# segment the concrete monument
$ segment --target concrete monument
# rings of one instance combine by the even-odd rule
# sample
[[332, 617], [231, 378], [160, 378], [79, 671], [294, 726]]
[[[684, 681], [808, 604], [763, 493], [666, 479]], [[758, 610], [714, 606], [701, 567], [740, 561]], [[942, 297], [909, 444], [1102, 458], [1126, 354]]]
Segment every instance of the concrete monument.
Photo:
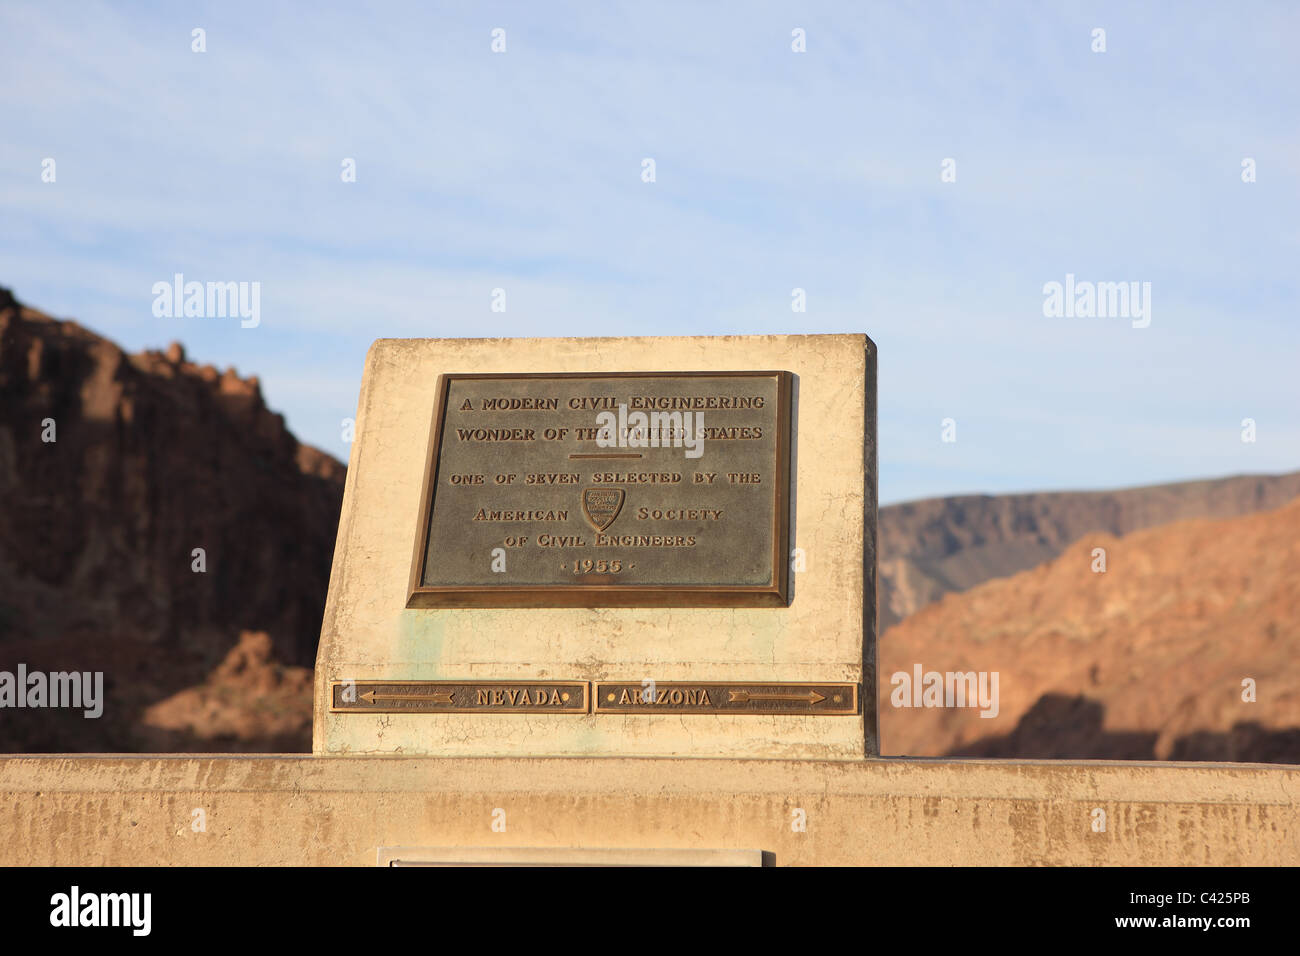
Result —
[[875, 753], [875, 347], [865, 335], [377, 341], [367, 359], [317, 667], [315, 752], [470, 756], [728, 756], [861, 758]]

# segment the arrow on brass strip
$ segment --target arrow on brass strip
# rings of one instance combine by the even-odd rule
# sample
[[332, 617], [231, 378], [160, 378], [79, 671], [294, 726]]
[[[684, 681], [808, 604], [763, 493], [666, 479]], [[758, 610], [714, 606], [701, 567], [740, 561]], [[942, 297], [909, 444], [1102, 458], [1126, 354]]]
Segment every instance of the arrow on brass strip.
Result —
[[453, 691], [435, 691], [431, 694], [400, 694], [382, 693], [374, 691], [368, 691], [359, 695], [361, 699], [373, 704], [378, 701], [393, 700], [399, 700], [422, 701], [436, 703], [449, 704], [453, 702]]
[[750, 701], [767, 700], [805, 701], [812, 706], [826, 699], [824, 696], [811, 689], [804, 693], [765, 693], [740, 690], [730, 690], [729, 702], [745, 703]]

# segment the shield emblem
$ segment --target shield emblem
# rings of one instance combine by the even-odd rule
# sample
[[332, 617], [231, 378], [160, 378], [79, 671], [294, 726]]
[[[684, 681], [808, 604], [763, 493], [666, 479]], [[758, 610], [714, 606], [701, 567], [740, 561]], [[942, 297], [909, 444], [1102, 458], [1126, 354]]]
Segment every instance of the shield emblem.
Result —
[[616, 488], [593, 488], [584, 489], [582, 496], [582, 509], [586, 518], [598, 532], [602, 532], [612, 524], [621, 510], [625, 497], [625, 490]]

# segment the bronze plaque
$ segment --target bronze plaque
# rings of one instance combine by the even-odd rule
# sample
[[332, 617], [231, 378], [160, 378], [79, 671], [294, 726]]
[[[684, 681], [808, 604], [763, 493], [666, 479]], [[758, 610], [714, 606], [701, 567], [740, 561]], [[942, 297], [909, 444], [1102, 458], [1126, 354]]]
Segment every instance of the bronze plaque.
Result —
[[788, 524], [790, 505], [791, 375], [783, 371], [509, 374], [446, 374], [441, 376], [432, 426], [407, 607], [784, 606], [788, 601]]
[[457, 714], [520, 713], [586, 714], [589, 710], [588, 691], [590, 685], [585, 681], [380, 681], [365, 680], [361, 681], [332, 681], [330, 689], [331, 712], [356, 713], [438, 713]]
[[646, 680], [637, 682], [615, 681], [596, 681], [593, 697], [595, 713], [663, 715], [682, 714], [827, 715], [856, 715], [858, 711], [858, 684], [852, 683], [658, 682]]

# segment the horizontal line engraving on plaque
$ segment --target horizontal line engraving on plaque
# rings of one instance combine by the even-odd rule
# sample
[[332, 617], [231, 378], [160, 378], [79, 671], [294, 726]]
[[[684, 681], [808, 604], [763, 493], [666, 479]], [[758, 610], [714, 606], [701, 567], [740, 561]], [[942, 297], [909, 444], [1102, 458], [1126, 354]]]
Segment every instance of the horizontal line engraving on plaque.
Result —
[[447, 714], [524, 713], [586, 714], [589, 710], [589, 683], [585, 681], [387, 681], [360, 680], [330, 682], [330, 711], [342, 713], [443, 713]]
[[595, 683], [593, 694], [594, 714], [609, 713], [660, 715], [671, 714], [836, 715], [845, 716], [858, 714], [858, 684], [854, 683], [659, 682], [647, 680], [638, 682], [601, 681]]
[[447, 374], [440, 377], [430, 435], [407, 607], [785, 606], [788, 602], [792, 376], [784, 371], [727, 372]]

